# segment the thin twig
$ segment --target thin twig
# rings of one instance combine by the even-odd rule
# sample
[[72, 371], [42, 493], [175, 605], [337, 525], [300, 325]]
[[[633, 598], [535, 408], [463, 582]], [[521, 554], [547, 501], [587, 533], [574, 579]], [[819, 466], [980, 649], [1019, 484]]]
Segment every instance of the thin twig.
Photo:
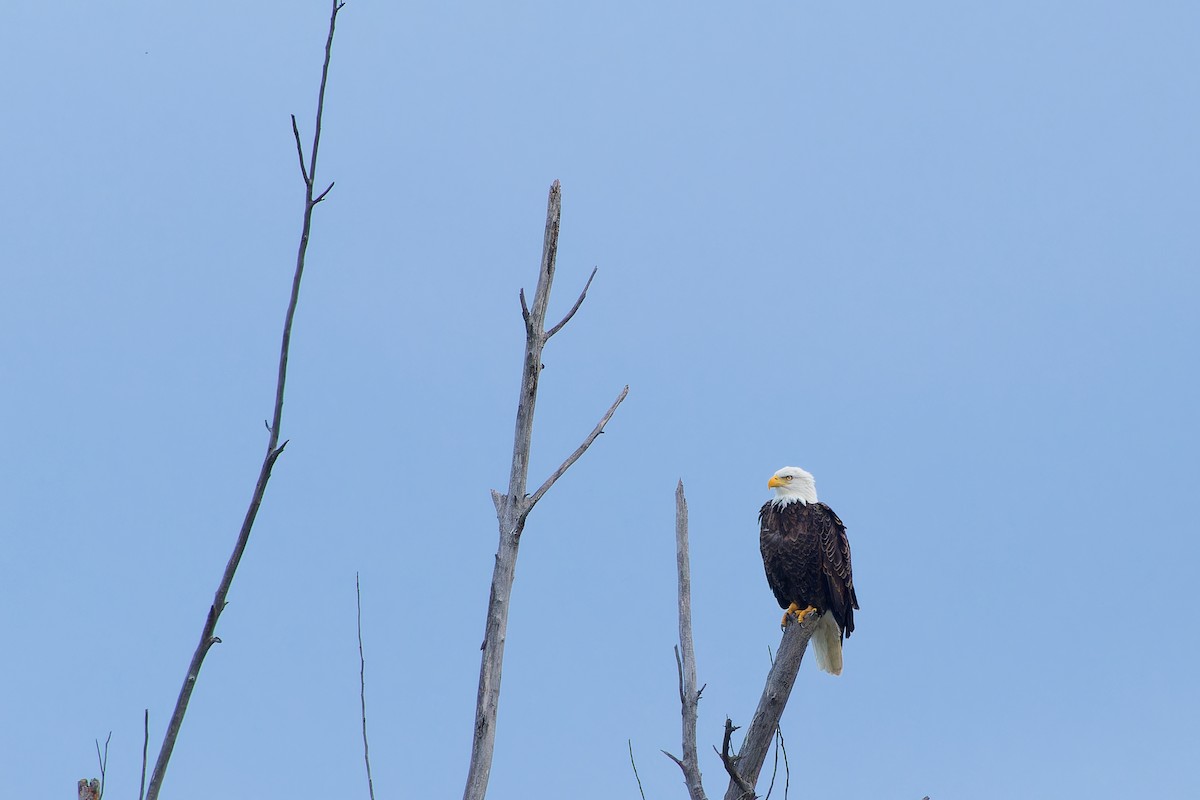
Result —
[[764, 800], [768, 800], [771, 796], [776, 779], [779, 757], [779, 739], [776, 735], [773, 759], [773, 768], [770, 783], [766, 794]]
[[369, 758], [369, 748], [367, 736], [367, 729], [365, 695], [365, 660], [363, 646], [361, 615], [361, 594], [359, 580], [359, 575], [356, 571], [356, 594], [358, 645], [360, 657], [360, 694], [364, 755], [370, 799], [374, 800], [373, 783]]
[[548, 340], [563, 328], [571, 319], [579, 309], [586, 297], [589, 288], [596, 274], [598, 267], [594, 267], [580, 295], [572, 307], [566, 315], [561, 321], [546, 332], [545, 337]]
[[[204, 623], [199, 642], [193, 654], [150, 779], [146, 800], [157, 800], [169, 761], [202, 664], [211, 646], [221, 640], [215, 636], [216, 624], [226, 605], [226, 598], [245, 549], [275, 463], [288, 443], [279, 441], [290, 340], [304, 267], [314, 208], [313, 193], [324, 99], [337, 14], [343, 4], [333, 0], [321, 77], [313, 142], [308, 169], [304, 169], [302, 151], [300, 161], [306, 188], [306, 198], [301, 235], [290, 297], [283, 328], [273, 416], [266, 451], [257, 481], [232, 554], [228, 562]], [[293, 118], [293, 132], [298, 141], [298, 131]]]
[[783, 755], [785, 770], [785, 791], [784, 800], [787, 800], [790, 787], [790, 768], [784, 739], [781, 728], [777, 728], [777, 735], [780, 747], [782, 751]]
[[617, 408], [628, 395], [629, 388], [627, 384], [596, 426], [584, 441], [560, 466], [526, 502], [526, 515], [553, 485], [584, 453], [601, 433], [614, 414]]
[[302, 179], [307, 187], [310, 182], [304, 158], [303, 148], [295, 115], [292, 113], [291, 118], [293, 134], [299, 160], [299, 164], [302, 174]]
[[148, 708], [144, 710], [144, 738], [140, 788], [139, 793], [139, 800], [144, 800], [148, 749], [148, 740], [149, 736], [148, 727]]
[[636, 765], [632, 749], [631, 738], [628, 742], [631, 764], [638, 786], [642, 800], [646, 800], [644, 791]]
[[106, 776], [106, 767], [109, 743], [113, 732], [110, 731], [107, 736], [102, 757], [98, 740], [95, 741], [100, 770], [100, 782], [99, 789], [96, 800], [102, 800], [104, 792]]

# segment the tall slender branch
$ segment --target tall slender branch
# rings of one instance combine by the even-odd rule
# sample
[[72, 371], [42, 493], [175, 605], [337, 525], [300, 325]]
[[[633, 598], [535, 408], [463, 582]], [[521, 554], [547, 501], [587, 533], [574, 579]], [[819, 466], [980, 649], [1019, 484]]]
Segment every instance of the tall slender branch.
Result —
[[743, 800], [746, 796], [744, 785], [753, 788], [756, 783], [796, 678], [807, 645], [816, 628], [819, 615], [810, 615], [802, 625], [788, 625], [783, 634], [781, 643], [767, 678], [763, 693], [737, 755], [731, 759], [739, 781], [732, 777], [724, 796], [725, 800]]
[[681, 479], [676, 487], [676, 533], [678, 588], [678, 609], [680, 646], [675, 649], [679, 678], [682, 724], [682, 760], [666, 753], [682, 770], [691, 800], [706, 800], [698, 759], [696, 739], [698, 704], [702, 688], [698, 690], [691, 616], [691, 590], [687, 503]]
[[[483, 800], [486, 794], [493, 754], [508, 613], [519, 545], [528, 514], [536, 503], [597, 438], [627, 393], [627, 386], [585, 441], [531, 497], [526, 494], [534, 414], [542, 362], [542, 352], [551, 334], [545, 331], [545, 318], [555, 272], [561, 212], [561, 190], [556, 180], [549, 191], [542, 257], [537, 285], [531, 304], [527, 303], [523, 289], [519, 294], [526, 335], [526, 343], [514, 435], [514, 442], [508, 491], [503, 495], [493, 489], [492, 495], [497, 513], [499, 540], [487, 610], [471, 756], [463, 800]], [[569, 313], [551, 332], [556, 334], [582, 304], [583, 294]]]
[[145, 795], [145, 790], [149, 735], [148, 724], [148, 708], [144, 710], [144, 734], [141, 777], [139, 796], [139, 800], [143, 800]]
[[[200, 639], [191, 659], [152, 774], [146, 796], [147, 800], [157, 800], [169, 761], [201, 667], [210, 647], [221, 640], [215, 634], [216, 624], [226, 605], [226, 598], [245, 549], [274, 465], [288, 442], [279, 443], [290, 341], [311, 227], [313, 210], [316, 204], [313, 194], [324, 100], [337, 14], [344, 4], [333, 0], [318, 97], [315, 128], [308, 169], [304, 170], [303, 155], [301, 151], [301, 170], [307, 192], [301, 234], [291, 292], [283, 328], [273, 415], [266, 451], [257, 481], [231, 556], [227, 564], [202, 628]], [[298, 129], [293, 127], [297, 141], [299, 147]]]
[[646, 798], [638, 772], [632, 749], [631, 739], [627, 740], [629, 749], [631, 764], [638, 786], [640, 795], [642, 800], [646, 800]]
[[368, 744], [365, 697], [365, 659], [363, 647], [361, 616], [361, 595], [358, 572], [356, 572], [356, 598], [358, 645], [360, 660], [360, 698], [364, 755], [370, 800], [375, 800]]

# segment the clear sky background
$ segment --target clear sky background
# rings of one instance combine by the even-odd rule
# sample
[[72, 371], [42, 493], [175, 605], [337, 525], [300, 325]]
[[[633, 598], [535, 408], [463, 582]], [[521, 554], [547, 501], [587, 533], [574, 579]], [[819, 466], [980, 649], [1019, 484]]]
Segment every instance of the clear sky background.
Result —
[[[784, 721], [795, 798], [1163, 798], [1200, 796], [1200, 649], [1194, 617], [1200, 330], [1200, 5], [1193, 3], [351, 3], [339, 17], [318, 180], [338, 183], [317, 214], [294, 338], [280, 460], [167, 775], [166, 798], [364, 797], [353, 577], [362, 574], [371, 745], [377, 797], [459, 797], [464, 785], [496, 528], [489, 490], [507, 483], [523, 336], [516, 292], [535, 283], [549, 183], [562, 180], [564, 211], [553, 320], [567, 310], [594, 265], [600, 270], [584, 308], [546, 350], [530, 480], [535, 487], [576, 446], [626, 383], [631, 393], [599, 441], [534, 510], [517, 567], [490, 797], [638, 798], [626, 740], [630, 738], [649, 800], [685, 797], [680, 772], [658, 750], [678, 751], [673, 486], [682, 477], [691, 503], [694, 616], [702, 699], [699, 740], [710, 798], [726, 785], [714, 753], [726, 714], [745, 725], [760, 694], [781, 615], [762, 575], [755, 518], [771, 474], [786, 463], [805, 467], [849, 527], [861, 608], [840, 679], [804, 665]], [[303, 198], [288, 113], [309, 138], [328, 12], [327, 2], [158, 3], [13, 3], [0, 59], [4, 190], [0, 196], [0, 608], [0, 779], [9, 798], [70, 798], [76, 779], [97, 774], [93, 741], [111, 732], [108, 796], [137, 797], [144, 708], [149, 707], [152, 760], [260, 466]]]

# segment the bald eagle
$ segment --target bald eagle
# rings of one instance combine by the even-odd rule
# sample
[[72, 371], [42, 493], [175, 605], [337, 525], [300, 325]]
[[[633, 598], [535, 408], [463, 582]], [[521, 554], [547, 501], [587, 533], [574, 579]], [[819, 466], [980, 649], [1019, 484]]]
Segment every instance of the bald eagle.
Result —
[[809, 613], [821, 614], [812, 642], [818, 666], [829, 674], [840, 675], [842, 670], [842, 639], [854, 630], [853, 610], [859, 608], [853, 583], [849, 545], [844, 524], [828, 505], [818, 502], [813, 475], [796, 467], [784, 467], [775, 473], [767, 483], [777, 496], [763, 505], [760, 512], [760, 545], [768, 584], [784, 612], [782, 624], [785, 630], [790, 618], [802, 623]]

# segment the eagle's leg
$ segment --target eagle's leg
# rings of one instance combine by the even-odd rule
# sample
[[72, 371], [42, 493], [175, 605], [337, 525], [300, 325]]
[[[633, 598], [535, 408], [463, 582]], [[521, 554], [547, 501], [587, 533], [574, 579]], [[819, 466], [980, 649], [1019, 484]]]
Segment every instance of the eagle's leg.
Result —
[[794, 617], [797, 623], [803, 623], [809, 614], [819, 611], [814, 606], [810, 605], [804, 609], [800, 609], [798, 605], [793, 601], [785, 612], [781, 624], [781, 628], [785, 631], [790, 617]]

